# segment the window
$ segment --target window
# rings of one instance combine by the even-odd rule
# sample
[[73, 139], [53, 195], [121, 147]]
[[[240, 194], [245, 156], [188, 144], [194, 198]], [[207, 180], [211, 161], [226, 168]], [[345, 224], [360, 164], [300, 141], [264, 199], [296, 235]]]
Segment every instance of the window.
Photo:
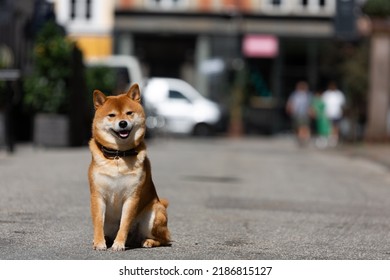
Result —
[[[271, 12], [275, 12], [279, 13], [284, 11], [288, 6], [289, 2], [284, 0], [268, 0], [266, 1], [265, 2], [264, 9], [267, 11]], [[290, 3], [291, 5], [291, 2]]]
[[86, 3], [86, 18], [89, 19], [91, 18], [91, 7], [92, 9], [91, 5], [92, 6], [91, 4], [92, 0], [87, 0]]
[[71, 10], [70, 8], [71, 13], [70, 15], [71, 19], [75, 19], [76, 17], [76, 0], [71, 0]]
[[158, 9], [179, 9], [188, 7], [189, 0], [147, 0], [146, 3], [147, 8]]
[[189, 102], [191, 101], [180, 92], [175, 90], [169, 90], [169, 96], [168, 94], [169, 99], [181, 100]]
[[281, 6], [282, 2], [282, 0], [272, 0], [271, 3], [273, 6]]
[[306, 7], [308, 4], [308, 0], [301, 0], [301, 2], [302, 6]]
[[296, 7], [296, 11], [303, 12], [311, 14], [318, 14], [329, 13], [334, 9], [336, 1], [334, 0], [299, 0], [299, 5]]
[[71, 0], [70, 3], [70, 17], [72, 20], [79, 19], [91, 19], [92, 15], [92, 0]]

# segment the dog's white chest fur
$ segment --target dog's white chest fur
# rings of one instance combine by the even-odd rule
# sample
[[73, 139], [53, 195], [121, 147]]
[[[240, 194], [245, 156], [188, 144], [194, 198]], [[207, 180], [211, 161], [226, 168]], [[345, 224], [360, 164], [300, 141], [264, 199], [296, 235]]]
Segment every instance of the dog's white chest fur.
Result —
[[[140, 183], [143, 172], [142, 167], [126, 170], [124, 169], [128, 168], [124, 162], [118, 162], [118, 165], [110, 166], [110, 168], [104, 167], [98, 168], [94, 173], [94, 180], [100, 192], [105, 199], [106, 203], [110, 203], [110, 201], [117, 198], [124, 199], [131, 197], [137, 187]], [[114, 203], [116, 201], [111, 201]]]
[[135, 172], [123, 175], [121, 174], [114, 176], [102, 173], [96, 173], [94, 177], [96, 183], [99, 187], [99, 191], [105, 199], [108, 204], [111, 200], [117, 197], [120, 198], [127, 198], [131, 196], [136, 188], [139, 184], [142, 172], [140, 170], [139, 172]]
[[141, 184], [143, 173], [143, 168], [138, 164], [130, 168], [123, 159], [118, 159], [116, 164], [105, 165], [103, 160], [101, 163], [93, 172], [93, 178], [97, 189], [104, 201], [106, 218], [107, 222], [115, 222], [120, 220], [123, 204], [127, 201], [131, 200], [137, 188]]
[[93, 171], [93, 178], [96, 185], [99, 190], [102, 194], [110, 195], [112, 193], [127, 195], [133, 191], [137, 187], [141, 181], [143, 173], [142, 163], [145, 159], [145, 155], [142, 153], [135, 158], [130, 161], [126, 161], [122, 158], [116, 159], [107, 159], [102, 157], [98, 157], [94, 159], [96, 163], [95, 167]]

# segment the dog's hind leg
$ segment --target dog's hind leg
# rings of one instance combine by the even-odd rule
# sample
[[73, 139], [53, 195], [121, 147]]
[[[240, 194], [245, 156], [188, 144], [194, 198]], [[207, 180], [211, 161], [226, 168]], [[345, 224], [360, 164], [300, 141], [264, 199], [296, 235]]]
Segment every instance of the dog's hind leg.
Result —
[[153, 209], [154, 213], [153, 218], [154, 218], [152, 226], [150, 230], [150, 233], [142, 243], [142, 247], [154, 247], [168, 245], [170, 244], [170, 233], [167, 226], [168, 221], [166, 208], [168, 204], [165, 200], [164, 203], [158, 202], [153, 205]]
[[143, 242], [142, 247], [146, 248], [157, 247], [161, 245], [162, 244], [158, 241], [153, 239], [147, 239]]

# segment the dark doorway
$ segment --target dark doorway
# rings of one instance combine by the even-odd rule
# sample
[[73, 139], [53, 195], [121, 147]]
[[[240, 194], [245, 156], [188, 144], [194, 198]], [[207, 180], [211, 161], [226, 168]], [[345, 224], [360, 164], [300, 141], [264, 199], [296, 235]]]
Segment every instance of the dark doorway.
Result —
[[196, 38], [195, 36], [179, 35], [157, 35], [155, 34], [151, 35], [137, 34], [134, 36], [135, 46], [135, 55], [140, 59], [142, 63], [148, 66], [149, 76], [171, 77], [179, 78], [181, 69], [184, 63], [193, 63]]

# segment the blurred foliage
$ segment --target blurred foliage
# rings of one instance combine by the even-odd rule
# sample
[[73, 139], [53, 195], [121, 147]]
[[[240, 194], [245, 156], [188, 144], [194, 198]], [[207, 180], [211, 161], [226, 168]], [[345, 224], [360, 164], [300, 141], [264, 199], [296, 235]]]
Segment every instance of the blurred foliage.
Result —
[[373, 17], [380, 17], [385, 18], [390, 16], [390, 1], [388, 0], [369, 0], [362, 6], [362, 11], [366, 14]]
[[358, 110], [366, 107], [367, 102], [369, 79], [369, 46], [368, 42], [364, 41], [358, 45], [353, 48], [347, 52], [346, 57], [344, 61], [341, 65], [341, 70], [343, 73], [343, 83], [350, 105], [353, 109]]
[[88, 93], [91, 97], [92, 100], [92, 94], [95, 89], [97, 89], [103, 92], [107, 95], [112, 92], [115, 87], [116, 82], [116, 78], [114, 69], [108, 67], [102, 66], [94, 66], [86, 68], [86, 80]]
[[39, 112], [52, 113], [65, 113], [67, 110], [68, 101], [67, 82], [71, 74], [72, 52], [74, 46], [73, 43], [66, 39], [62, 29], [55, 22], [49, 21], [42, 28], [38, 33], [34, 46], [33, 53], [34, 69], [32, 74], [24, 80], [25, 98], [24, 100], [26, 105]]
[[110, 95], [112, 91], [115, 87], [116, 80], [115, 71], [111, 68], [104, 66], [90, 66], [92, 67], [87, 67], [85, 72], [86, 77], [87, 93], [87, 100], [89, 108], [93, 111], [94, 106], [93, 105], [93, 91], [97, 89], [101, 91], [107, 95]]

